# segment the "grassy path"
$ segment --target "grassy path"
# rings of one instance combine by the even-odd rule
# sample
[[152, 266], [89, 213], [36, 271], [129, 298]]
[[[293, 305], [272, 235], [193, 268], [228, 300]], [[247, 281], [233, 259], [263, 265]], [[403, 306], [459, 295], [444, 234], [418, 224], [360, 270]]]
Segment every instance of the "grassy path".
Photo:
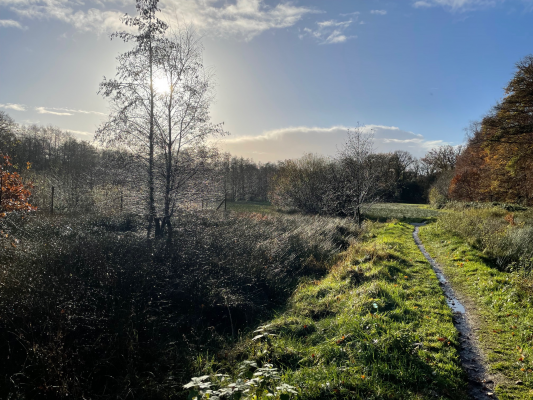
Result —
[[236, 379], [239, 363], [243, 360], [253, 361], [260, 365], [271, 363], [283, 372], [283, 381], [298, 388], [298, 399], [466, 399], [466, 377], [460, 365], [458, 352], [459, 338], [452, 321], [452, 313], [447, 305], [436, 276], [412, 239], [412, 226], [401, 223], [375, 224], [361, 243], [354, 243], [346, 253], [342, 254], [327, 276], [320, 280], [302, 283], [291, 298], [285, 310], [262, 327], [261, 338], [244, 340], [220, 360], [206, 366], [202, 373], [226, 372]]
[[479, 343], [473, 329], [472, 318], [472, 310], [466, 309], [457, 297], [450, 283], [443, 272], [441, 266], [430, 256], [421, 240], [419, 236], [419, 228], [426, 224], [414, 224], [416, 227], [413, 233], [413, 237], [417, 245], [424, 256], [428, 260], [440, 281], [440, 285], [446, 297], [446, 301], [448, 305], [454, 312], [454, 324], [460, 337], [461, 345], [459, 349], [460, 360], [468, 378], [468, 392], [472, 400], [490, 400], [496, 398], [494, 391], [494, 377], [489, 374], [486, 367], [486, 356], [480, 347]]
[[420, 236], [431, 256], [438, 261], [461, 301], [470, 313], [469, 321], [474, 329], [474, 335], [486, 357], [484, 365], [496, 384], [495, 392], [500, 400], [515, 399], [533, 399], [533, 305], [531, 301], [531, 288], [524, 287], [516, 275], [499, 271], [489, 265], [482, 253], [471, 248], [461, 239], [442, 230], [437, 223], [420, 228]]

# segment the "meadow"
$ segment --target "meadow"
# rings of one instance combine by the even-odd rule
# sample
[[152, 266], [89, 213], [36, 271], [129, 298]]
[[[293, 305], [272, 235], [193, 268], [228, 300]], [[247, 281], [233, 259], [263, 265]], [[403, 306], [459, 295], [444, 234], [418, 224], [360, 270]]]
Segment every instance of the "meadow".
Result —
[[28, 215], [11, 214], [0, 221], [0, 351], [8, 357], [0, 366], [0, 398], [166, 398], [378, 399], [467, 399], [468, 380], [458, 356], [461, 346], [452, 315], [433, 271], [413, 241], [411, 222], [428, 221], [419, 234], [429, 252], [439, 261], [462, 301], [470, 307], [477, 322], [477, 334], [489, 372], [498, 377], [495, 392], [499, 399], [528, 399], [533, 386], [531, 292], [531, 211], [503, 205], [454, 204], [443, 210], [408, 204], [376, 204], [366, 215], [362, 228], [348, 219], [282, 213], [267, 203], [228, 203], [228, 211], [205, 210], [180, 214], [176, 221], [175, 245], [169, 248], [165, 240], [145, 241], [144, 220], [134, 215], [118, 214], [97, 217]]

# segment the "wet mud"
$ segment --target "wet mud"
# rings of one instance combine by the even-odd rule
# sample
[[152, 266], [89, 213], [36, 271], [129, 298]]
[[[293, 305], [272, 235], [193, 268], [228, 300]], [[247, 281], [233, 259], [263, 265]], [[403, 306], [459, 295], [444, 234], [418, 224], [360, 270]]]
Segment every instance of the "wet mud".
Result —
[[446, 298], [446, 302], [453, 312], [453, 322], [459, 333], [460, 341], [460, 347], [459, 352], [461, 363], [468, 377], [468, 392], [472, 400], [484, 400], [497, 399], [494, 389], [495, 384], [492, 376], [488, 373], [486, 368], [485, 357], [479, 346], [471, 316], [468, 309], [457, 298], [450, 284], [447, 280], [439, 265], [428, 253], [422, 243], [418, 235], [419, 227], [426, 224], [421, 223], [412, 223], [415, 228], [413, 235], [414, 240], [420, 250], [432, 267], [439, 280], [440, 285]]

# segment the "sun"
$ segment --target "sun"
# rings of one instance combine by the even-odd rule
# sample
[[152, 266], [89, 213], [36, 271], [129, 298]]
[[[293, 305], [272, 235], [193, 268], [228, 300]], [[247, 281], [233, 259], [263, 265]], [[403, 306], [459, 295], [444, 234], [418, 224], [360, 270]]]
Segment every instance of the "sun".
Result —
[[162, 94], [166, 94], [170, 92], [170, 84], [166, 78], [167, 77], [154, 77], [153, 82], [154, 90], [158, 93]]

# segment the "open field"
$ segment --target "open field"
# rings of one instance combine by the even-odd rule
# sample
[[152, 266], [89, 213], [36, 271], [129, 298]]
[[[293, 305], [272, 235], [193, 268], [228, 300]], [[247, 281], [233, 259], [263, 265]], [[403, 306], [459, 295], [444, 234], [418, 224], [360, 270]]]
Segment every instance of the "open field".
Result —
[[427, 205], [398, 203], [378, 203], [371, 206], [368, 210], [363, 212], [364, 217], [371, 220], [384, 221], [395, 219], [402, 221], [417, 222], [421, 222], [433, 220], [442, 212], [434, 209], [433, 209]]
[[[533, 313], [529, 304], [533, 288], [525, 260], [514, 261], [514, 270], [499, 268], [498, 258], [512, 260], [501, 251], [525, 241], [505, 239], [527, 237], [530, 227], [529, 211], [510, 213], [503, 209], [447, 210], [441, 213], [426, 206], [407, 204], [377, 204], [373, 218], [393, 220], [387, 223], [366, 221], [362, 229], [348, 219], [278, 213], [267, 203], [228, 203], [232, 212], [206, 211], [181, 215], [176, 226], [176, 245], [170, 250], [159, 240], [149, 250], [141, 219], [132, 215], [86, 218], [36, 216], [23, 219], [12, 215], [1, 221], [0, 350], [10, 358], [0, 366], [0, 397], [18, 394], [31, 398], [46, 396], [60, 398], [95, 395], [103, 399], [131, 392], [141, 399], [163, 398], [184, 399], [208, 390], [229, 393], [238, 389], [248, 398], [264, 399], [269, 388], [272, 400], [301, 399], [467, 399], [467, 378], [458, 356], [461, 341], [436, 276], [412, 239], [412, 226], [394, 219], [399, 216], [410, 222], [431, 221], [419, 234], [427, 250], [436, 258], [475, 322], [474, 333], [486, 355], [486, 364], [500, 400], [529, 399], [533, 388]], [[182, 387], [193, 377], [202, 376], [186, 389]], [[513, 251], [529, 249], [516, 245]]]
[[[434, 210], [429, 205], [397, 203], [378, 203], [371, 206], [368, 210], [363, 213], [364, 218], [371, 220], [384, 222], [388, 220], [395, 219], [402, 221], [421, 222], [433, 220], [444, 211]], [[268, 214], [280, 212], [268, 202], [227, 202], [227, 209], [231, 211], [242, 212], [253, 212], [263, 214]]]

